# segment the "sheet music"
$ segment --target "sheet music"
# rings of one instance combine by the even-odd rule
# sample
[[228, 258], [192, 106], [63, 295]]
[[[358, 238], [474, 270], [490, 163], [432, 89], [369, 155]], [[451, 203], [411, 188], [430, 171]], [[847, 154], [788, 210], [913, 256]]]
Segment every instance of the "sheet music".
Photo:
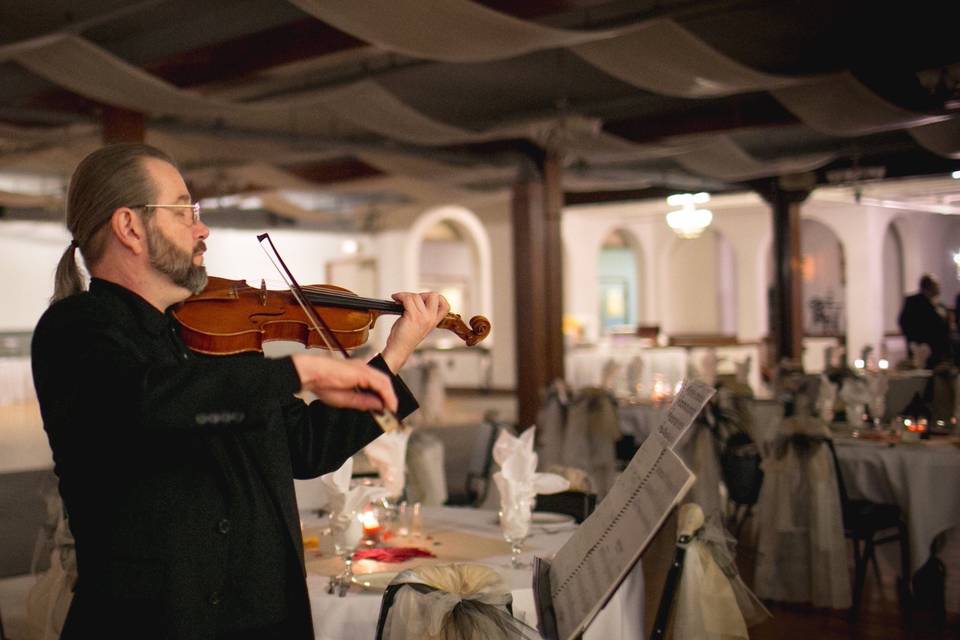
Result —
[[676, 504], [683, 498], [696, 478], [673, 450], [671, 445], [679, 440], [714, 391], [708, 386], [694, 382], [684, 387], [658, 429], [648, 437], [595, 512], [583, 523], [549, 563], [549, 602], [540, 602], [542, 594], [534, 593], [538, 600], [538, 612], [555, 611], [557, 639], [566, 640], [578, 637], [611, 597]]
[[670, 448], [675, 447], [708, 400], [715, 392], [714, 388], [702, 382], [694, 380], [685, 382], [680, 392], [675, 398], [666, 415], [659, 426], [658, 430], [667, 441]]

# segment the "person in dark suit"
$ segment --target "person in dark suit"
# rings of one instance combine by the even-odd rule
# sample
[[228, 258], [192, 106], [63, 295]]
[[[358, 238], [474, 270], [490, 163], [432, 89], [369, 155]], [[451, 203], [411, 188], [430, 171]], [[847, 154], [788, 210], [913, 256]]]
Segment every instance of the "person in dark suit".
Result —
[[899, 325], [907, 343], [909, 356], [913, 356], [913, 345], [926, 344], [930, 347], [930, 354], [925, 364], [925, 368], [931, 369], [938, 364], [950, 358], [950, 335], [947, 311], [939, 301], [940, 287], [935, 277], [930, 274], [924, 274], [919, 281], [919, 292], [905, 298], [898, 320]]
[[[255, 355], [198, 358], [182, 342], [169, 308], [205, 287], [204, 242], [209, 234], [172, 159], [153, 147], [127, 144], [100, 148], [81, 162], [70, 182], [66, 222], [73, 239], [58, 265], [54, 301], [36, 326], [32, 347], [34, 380], [69, 523], [76, 542], [78, 579], [61, 638], [266, 639], [313, 639], [293, 478], [309, 478], [338, 469], [346, 459], [382, 433], [368, 412], [387, 407], [403, 417], [417, 408], [416, 402], [396, 373], [419, 342], [445, 315], [449, 306], [439, 294], [395, 294], [404, 307], [381, 354], [367, 364], [302, 353], [276, 360]], [[93, 280], [86, 292], [74, 256], [78, 247]], [[310, 391], [319, 399], [307, 405], [293, 394]]]

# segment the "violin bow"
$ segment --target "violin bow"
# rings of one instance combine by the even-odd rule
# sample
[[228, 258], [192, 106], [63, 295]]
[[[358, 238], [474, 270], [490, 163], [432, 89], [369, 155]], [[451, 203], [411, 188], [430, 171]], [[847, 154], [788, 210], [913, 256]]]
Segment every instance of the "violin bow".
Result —
[[[314, 328], [320, 336], [331, 353], [339, 353], [343, 359], [349, 360], [350, 356], [340, 343], [323, 318], [317, 313], [309, 302], [301, 287], [283, 260], [267, 232], [257, 236], [260, 245], [283, 279]], [[400, 422], [393, 412], [385, 407], [378, 411], [374, 410], [368, 411], [384, 432], [388, 433], [400, 428]], [[373, 390], [355, 387], [356, 392], [379, 397]], [[270, 251], [266, 249], [265, 242], [269, 245]]]

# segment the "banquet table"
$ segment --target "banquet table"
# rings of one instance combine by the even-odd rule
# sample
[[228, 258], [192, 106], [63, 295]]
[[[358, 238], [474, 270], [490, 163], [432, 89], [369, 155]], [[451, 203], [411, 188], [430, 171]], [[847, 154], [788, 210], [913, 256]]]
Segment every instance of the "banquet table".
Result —
[[850, 498], [896, 504], [905, 515], [910, 539], [911, 573], [920, 568], [930, 556], [932, 544], [939, 535], [954, 527], [960, 527], [960, 456], [960, 450], [949, 438], [898, 444], [891, 447], [888, 443], [834, 435], [834, 441], [844, 481]]
[[[537, 623], [532, 588], [532, 568], [510, 569], [509, 545], [502, 539], [495, 511], [447, 507], [429, 507], [423, 509], [423, 534], [421, 538], [404, 538], [397, 540], [397, 544], [430, 550], [437, 558], [420, 558], [396, 564], [377, 563], [371, 560], [357, 560], [354, 564], [356, 574], [396, 572], [426, 563], [457, 562], [476, 562], [490, 566], [501, 574], [512, 592], [514, 616], [534, 628]], [[306, 552], [307, 578], [316, 640], [355, 640], [374, 639], [382, 595], [379, 589], [363, 591], [355, 587], [343, 598], [328, 594], [329, 577], [342, 569], [342, 561], [309, 548]], [[626, 640], [643, 636], [643, 577], [639, 561], [583, 636], [588, 640]], [[576, 525], [565, 523], [536, 524], [536, 520], [524, 546], [523, 561], [530, 564], [534, 555], [547, 557], [555, 553], [572, 534]], [[321, 534], [324, 520], [303, 512], [304, 536]]]

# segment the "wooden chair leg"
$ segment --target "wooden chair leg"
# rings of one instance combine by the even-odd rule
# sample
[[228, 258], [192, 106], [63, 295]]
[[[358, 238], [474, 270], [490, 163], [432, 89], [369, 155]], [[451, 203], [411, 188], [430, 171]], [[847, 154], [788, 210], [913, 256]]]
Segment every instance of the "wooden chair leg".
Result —
[[855, 579], [852, 604], [851, 613], [854, 618], [858, 617], [864, 587], [867, 564], [873, 553], [873, 543], [872, 538], [866, 540], [862, 554], [859, 551], [859, 546], [858, 541], [854, 540], [855, 556]]
[[898, 527], [901, 562], [900, 575], [898, 582], [898, 594], [901, 608], [905, 616], [908, 626], [912, 626], [912, 614], [913, 610], [912, 605], [913, 600], [911, 582], [910, 554], [909, 535], [905, 522], [900, 522]]

